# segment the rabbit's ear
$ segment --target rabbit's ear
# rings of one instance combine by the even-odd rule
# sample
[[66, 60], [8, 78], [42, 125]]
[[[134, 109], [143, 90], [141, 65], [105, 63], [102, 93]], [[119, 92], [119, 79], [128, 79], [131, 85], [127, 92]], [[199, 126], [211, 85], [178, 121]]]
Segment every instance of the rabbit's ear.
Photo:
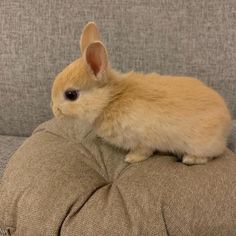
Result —
[[99, 79], [101, 78], [104, 73], [105, 72], [106, 72], [108, 65], [108, 59], [107, 52], [105, 46], [99, 41], [98, 41], [91, 43], [86, 49], [85, 54], [84, 54], [86, 62], [89, 66], [90, 67], [93, 74]]
[[80, 40], [80, 48], [82, 55], [84, 51], [91, 43], [101, 40], [100, 39], [100, 34], [98, 29], [95, 23], [93, 22], [89, 22], [84, 28], [82, 32], [82, 34]]

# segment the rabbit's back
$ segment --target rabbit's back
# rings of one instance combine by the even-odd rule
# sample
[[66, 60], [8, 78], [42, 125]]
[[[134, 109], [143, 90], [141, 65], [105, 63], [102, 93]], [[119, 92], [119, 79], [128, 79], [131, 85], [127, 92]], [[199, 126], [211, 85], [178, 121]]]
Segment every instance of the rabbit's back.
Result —
[[[129, 73], [120, 83], [126, 85], [128, 89], [124, 90], [123, 97], [129, 97], [129, 100], [137, 101], [142, 102], [147, 106], [154, 106], [156, 111], [160, 109], [165, 113], [171, 113], [172, 115], [176, 113], [180, 116], [190, 114], [193, 110], [196, 116], [196, 112], [219, 111], [219, 112], [224, 111], [228, 114], [229, 113], [226, 105], [222, 97], [216, 92], [212, 89], [206, 86], [204, 83], [197, 79], [189, 77], [163, 76], [154, 73], [144, 75], [137, 73]], [[120, 100], [123, 100], [121, 95]]]

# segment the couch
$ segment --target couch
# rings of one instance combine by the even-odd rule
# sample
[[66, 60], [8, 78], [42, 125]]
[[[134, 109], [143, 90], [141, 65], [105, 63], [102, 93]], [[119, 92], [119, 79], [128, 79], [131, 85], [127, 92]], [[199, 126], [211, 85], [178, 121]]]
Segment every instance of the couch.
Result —
[[[33, 1], [13, 0], [0, 2], [0, 176], [1, 180], [0, 199], [0, 235], [166, 235], [236, 235], [236, 156], [232, 151], [236, 151], [236, 66], [236, 37], [235, 18], [236, 4], [235, 0], [167, 1], [127, 1], [89, 0], [85, 1], [69, 0], [62, 1], [50, 0]], [[108, 50], [113, 67], [122, 71], [135, 70], [148, 72], [155, 71], [161, 74], [186, 75], [197, 77], [216, 90], [224, 97], [232, 114], [232, 129], [228, 142], [229, 149], [219, 158], [206, 165], [188, 167], [179, 162], [172, 156], [157, 155], [144, 162], [130, 165], [123, 161], [125, 153], [103, 142], [81, 121], [66, 119], [53, 119], [50, 107], [50, 90], [55, 75], [71, 62], [80, 56], [79, 47], [79, 36], [84, 25], [92, 20], [97, 22]]]

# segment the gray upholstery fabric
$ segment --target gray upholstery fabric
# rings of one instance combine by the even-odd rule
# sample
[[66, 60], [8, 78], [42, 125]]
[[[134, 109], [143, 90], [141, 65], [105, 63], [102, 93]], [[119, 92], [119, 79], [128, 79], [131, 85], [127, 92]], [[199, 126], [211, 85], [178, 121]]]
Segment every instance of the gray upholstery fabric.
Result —
[[1, 179], [3, 172], [8, 161], [10, 157], [15, 151], [23, 142], [26, 138], [22, 137], [20, 137], [4, 136], [0, 135], [0, 179]]
[[232, 127], [230, 135], [228, 141], [229, 139], [228, 144], [229, 148], [235, 152], [236, 154], [236, 120], [234, 120], [232, 124]]
[[148, 71], [155, 71], [165, 74], [189, 75], [196, 76], [205, 81], [219, 91], [226, 99], [235, 117], [236, 114], [235, 98], [236, 90], [236, 24], [235, 20], [236, 0], [206, 0], [192, 1], [184, 0], [175, 1], [149, 0], [116, 0], [112, 1], [108, 0], [95, 1], [69, 0], [60, 1], [54, 0], [15, 0], [7, 1], [0, 1], [0, 133], [12, 135], [29, 135], [35, 126], [51, 116], [49, 104], [50, 100], [50, 89], [54, 76], [73, 60], [79, 57], [79, 37], [84, 24], [92, 20], [96, 21], [101, 29], [104, 41], [107, 45], [112, 63], [114, 67], [123, 71], [132, 69]]
[[236, 236], [236, 155], [229, 151], [220, 157], [204, 165], [187, 166], [179, 162], [172, 156], [154, 156], [140, 163], [130, 164], [123, 161], [125, 153], [108, 145], [94, 135], [86, 125], [77, 120], [58, 120], [54, 119], [40, 126], [31, 137], [24, 142], [11, 159], [4, 174], [0, 188], [0, 230], [10, 230], [12, 236], [134, 236], [184, 236]]

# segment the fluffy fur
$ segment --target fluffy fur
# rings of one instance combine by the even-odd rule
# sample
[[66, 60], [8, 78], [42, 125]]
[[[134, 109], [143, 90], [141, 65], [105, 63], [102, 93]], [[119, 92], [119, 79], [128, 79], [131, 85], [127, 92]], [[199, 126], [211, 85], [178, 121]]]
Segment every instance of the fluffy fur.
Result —
[[[60, 73], [55, 80], [52, 91], [53, 113], [57, 116], [72, 116], [87, 120], [94, 128], [98, 136], [119, 147], [129, 150], [125, 160], [129, 162], [137, 162], [147, 159], [156, 150], [175, 153], [182, 156], [182, 161], [186, 164], [202, 164], [224, 152], [231, 122], [230, 114], [224, 101], [220, 95], [197, 79], [186, 77], [162, 76], [154, 73], [147, 74], [132, 72], [125, 74], [121, 74], [112, 69], [109, 64], [106, 49], [100, 41], [99, 31], [94, 23], [89, 23], [84, 29], [80, 41], [82, 57], [71, 64]], [[80, 97], [75, 101], [67, 101], [64, 97], [64, 92], [68, 89], [80, 90]]]

